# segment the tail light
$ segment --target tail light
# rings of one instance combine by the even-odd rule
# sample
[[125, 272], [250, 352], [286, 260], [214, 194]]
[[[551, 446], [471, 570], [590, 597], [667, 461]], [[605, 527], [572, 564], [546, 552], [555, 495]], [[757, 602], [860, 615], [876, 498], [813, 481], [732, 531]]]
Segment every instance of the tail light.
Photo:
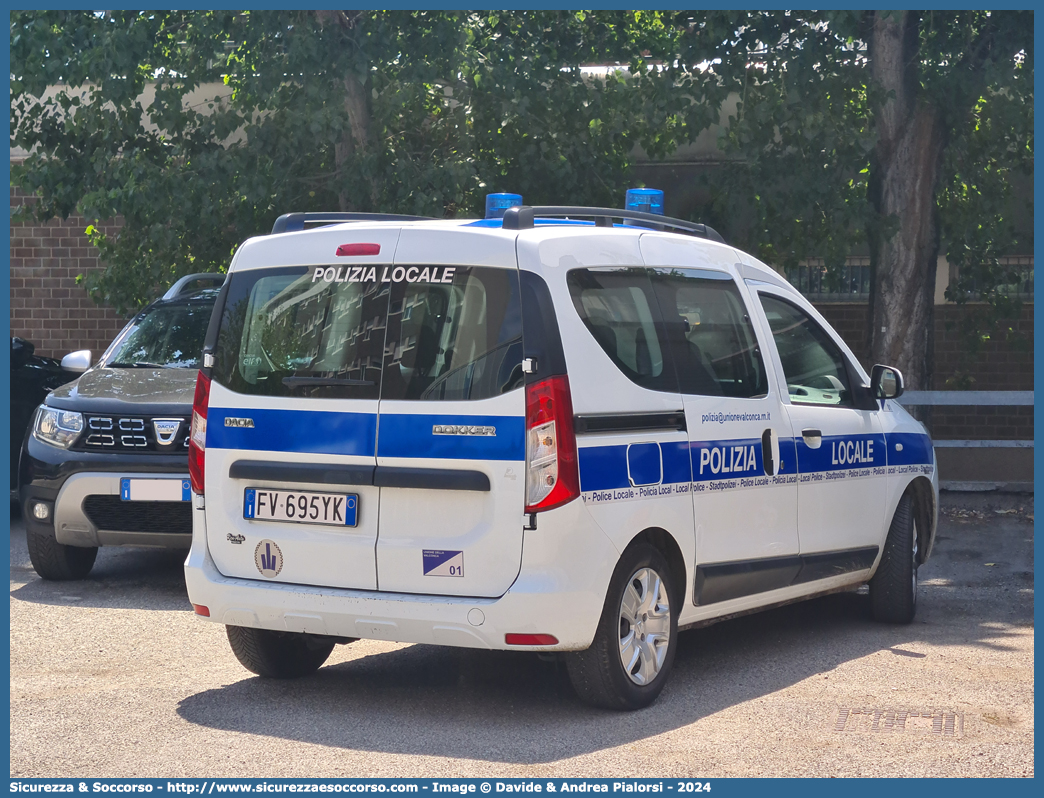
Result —
[[534, 513], [560, 506], [580, 496], [576, 443], [573, 425], [573, 414], [568, 379], [564, 376], [555, 376], [526, 387], [527, 466], [526, 471], [526, 513]]
[[548, 634], [534, 634], [506, 633], [504, 642], [509, 645], [544, 646], [557, 645], [559, 642], [555, 636]]
[[193, 492], [200, 495], [204, 494], [205, 459], [207, 416], [211, 379], [201, 371], [198, 374], [194, 397], [191, 424], [188, 460], [191, 485]]

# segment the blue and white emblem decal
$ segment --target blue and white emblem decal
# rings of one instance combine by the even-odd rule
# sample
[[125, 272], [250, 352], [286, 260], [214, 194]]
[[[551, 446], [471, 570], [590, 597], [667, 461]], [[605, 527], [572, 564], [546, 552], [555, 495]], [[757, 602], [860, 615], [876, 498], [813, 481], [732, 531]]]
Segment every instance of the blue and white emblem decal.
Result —
[[430, 576], [463, 577], [463, 551], [423, 550], [423, 575]]
[[265, 538], [256, 545], [254, 557], [256, 566], [260, 573], [267, 578], [275, 578], [280, 572], [283, 566], [283, 557], [281, 551], [275, 542]]

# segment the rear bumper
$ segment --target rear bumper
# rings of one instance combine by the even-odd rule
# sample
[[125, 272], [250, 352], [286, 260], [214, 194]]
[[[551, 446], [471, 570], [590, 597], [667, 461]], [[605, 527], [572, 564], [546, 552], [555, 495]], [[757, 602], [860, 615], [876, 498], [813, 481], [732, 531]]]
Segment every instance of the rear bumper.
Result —
[[[581, 502], [575, 502], [540, 516], [537, 531], [526, 532], [521, 570], [513, 586], [499, 599], [406, 594], [318, 587], [274, 582], [222, 576], [211, 557], [207, 543], [205, 510], [194, 509], [193, 542], [185, 566], [187, 588], [191, 603], [208, 607], [210, 621], [231, 625], [344, 637], [486, 649], [581, 650], [590, 646], [600, 617], [608, 584], [619, 554], [603, 533], [587, 519]], [[507, 646], [504, 636], [509, 633], [551, 634], [560, 642], [551, 646]]]

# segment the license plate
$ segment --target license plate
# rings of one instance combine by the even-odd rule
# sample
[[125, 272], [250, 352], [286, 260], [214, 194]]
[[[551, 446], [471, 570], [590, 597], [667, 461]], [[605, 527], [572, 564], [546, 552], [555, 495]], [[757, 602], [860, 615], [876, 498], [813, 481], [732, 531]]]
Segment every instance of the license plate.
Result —
[[163, 479], [120, 478], [120, 493], [122, 501], [189, 501], [191, 497], [191, 484], [189, 479]]
[[359, 501], [357, 494], [333, 494], [265, 489], [245, 488], [243, 517], [249, 520], [291, 523], [334, 525], [356, 527]]

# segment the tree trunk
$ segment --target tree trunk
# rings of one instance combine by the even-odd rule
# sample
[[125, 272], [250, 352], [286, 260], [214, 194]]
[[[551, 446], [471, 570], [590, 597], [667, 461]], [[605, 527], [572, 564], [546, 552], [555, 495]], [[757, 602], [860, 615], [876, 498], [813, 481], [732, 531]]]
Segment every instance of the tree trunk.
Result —
[[[340, 140], [334, 143], [334, 160], [339, 182], [338, 199], [339, 210], [343, 212], [353, 212], [361, 209], [357, 199], [358, 186], [349, 186], [346, 175], [346, 167], [353, 159], [374, 153], [375, 137], [373, 129], [373, 112], [369, 89], [366, 80], [353, 73], [349, 73], [340, 78], [343, 85], [345, 110], [349, 125], [342, 132]], [[356, 12], [349, 15], [342, 11], [315, 11], [321, 26], [336, 24], [344, 33], [345, 47], [354, 47], [351, 37], [358, 34], [358, 28], [365, 12]], [[368, 203], [363, 203], [362, 209], [372, 211], [377, 209], [379, 202], [378, 188], [375, 178], [371, 178], [367, 187]]]
[[[372, 110], [366, 85], [352, 73], [343, 78], [346, 113], [349, 121], [349, 128], [342, 132], [341, 140], [335, 144], [335, 165], [339, 178], [338, 202], [341, 212], [350, 212], [360, 209], [357, 200], [349, 192], [349, 187], [344, 176], [346, 164], [354, 157], [372, 152], [373, 141], [372, 124]], [[380, 200], [375, 182], [372, 177], [368, 187], [369, 199], [367, 210], [376, 211]]]
[[875, 119], [879, 138], [871, 160], [870, 199], [877, 216], [869, 231], [872, 284], [869, 312], [869, 352], [871, 362], [895, 366], [903, 372], [908, 390], [927, 390], [931, 388], [936, 261], [940, 246], [934, 193], [946, 138], [936, 109], [919, 97], [918, 64], [919, 33], [917, 16], [908, 12], [875, 12], [870, 35], [871, 76], [882, 89], [894, 93], [877, 109]]

